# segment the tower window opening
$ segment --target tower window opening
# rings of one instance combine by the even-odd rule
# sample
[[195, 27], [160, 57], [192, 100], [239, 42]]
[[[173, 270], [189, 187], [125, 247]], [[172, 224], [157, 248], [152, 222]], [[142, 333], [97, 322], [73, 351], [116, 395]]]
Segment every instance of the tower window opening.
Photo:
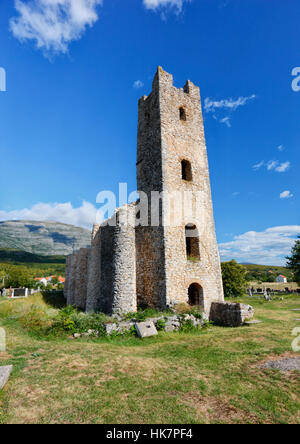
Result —
[[148, 112], [145, 113], [145, 118], [148, 123], [150, 119], [150, 113]]
[[199, 261], [200, 259], [199, 235], [199, 234], [196, 226], [192, 224], [188, 224], [185, 228], [185, 233], [186, 249], [187, 259], [191, 261]]
[[179, 109], [179, 113], [180, 119], [181, 121], [185, 121], [187, 120], [186, 116], [186, 112], [184, 107], [180, 107]]
[[191, 164], [190, 162], [186, 160], [182, 160], [181, 162], [182, 172], [182, 180], [191, 181], [192, 181], [192, 169]]

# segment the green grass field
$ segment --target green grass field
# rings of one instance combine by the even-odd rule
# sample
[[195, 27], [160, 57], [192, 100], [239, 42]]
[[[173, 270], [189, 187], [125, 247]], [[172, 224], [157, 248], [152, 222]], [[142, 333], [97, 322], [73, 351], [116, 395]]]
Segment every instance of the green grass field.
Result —
[[158, 337], [141, 341], [135, 337], [108, 339], [48, 339], [35, 337], [22, 328], [15, 314], [22, 309], [19, 304], [29, 303], [22, 301], [0, 301], [0, 320], [7, 333], [7, 351], [0, 354], [0, 365], [13, 364], [14, 369], [8, 384], [0, 394], [0, 423], [231, 423], [299, 423], [300, 389], [298, 372], [281, 373], [277, 371], [257, 368], [266, 359], [297, 355], [291, 348], [293, 328], [300, 325], [296, 320], [300, 315], [290, 309], [300, 308], [300, 297], [286, 296], [284, 300], [277, 299], [269, 303], [257, 298], [250, 299], [256, 311], [256, 318], [264, 322], [250, 327], [231, 328], [213, 327], [193, 333], [160, 333]]

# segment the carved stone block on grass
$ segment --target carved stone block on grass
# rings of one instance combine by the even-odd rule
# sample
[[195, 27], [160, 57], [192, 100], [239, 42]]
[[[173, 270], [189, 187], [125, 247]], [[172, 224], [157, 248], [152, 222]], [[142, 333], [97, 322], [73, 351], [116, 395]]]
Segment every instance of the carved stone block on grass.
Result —
[[211, 305], [210, 316], [210, 320], [214, 322], [218, 325], [231, 327], [235, 327], [242, 326], [246, 320], [247, 321], [253, 318], [254, 314], [254, 310], [252, 306], [245, 304], [237, 303], [213, 302]]
[[4, 387], [8, 380], [12, 370], [12, 365], [8, 365], [10, 366], [6, 366], [0, 367], [0, 390]]
[[144, 338], [153, 336], [158, 335], [158, 332], [153, 322], [151, 321], [149, 322], [145, 321], [147, 322], [136, 323], [135, 326], [137, 333], [140, 338]]

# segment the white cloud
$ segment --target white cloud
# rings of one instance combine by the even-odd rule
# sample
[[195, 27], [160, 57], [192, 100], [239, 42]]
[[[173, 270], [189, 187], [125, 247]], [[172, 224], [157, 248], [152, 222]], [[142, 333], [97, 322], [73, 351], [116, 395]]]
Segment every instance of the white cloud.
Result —
[[142, 88], [144, 85], [144, 83], [140, 80], [136, 80], [133, 84], [133, 88], [138, 89]]
[[276, 169], [274, 168], [278, 165], [278, 161], [269, 161], [266, 166], [268, 171], [269, 170]]
[[30, 0], [26, 2], [22, 0], [15, 0], [15, 7], [19, 15], [10, 19], [10, 28], [14, 36], [21, 41], [32, 40], [36, 43], [37, 48], [42, 49], [46, 54], [53, 53], [66, 53], [70, 42], [81, 38], [87, 26], [92, 26], [98, 19], [97, 6], [102, 4], [102, 0]]
[[277, 160], [271, 160], [266, 163], [264, 162], [266, 161], [262, 161], [252, 166], [252, 167], [255, 171], [259, 170], [262, 166], [265, 166], [268, 171], [273, 171], [278, 172], [280, 173], [285, 172], [289, 169], [291, 165], [290, 161], [283, 162], [281, 163]]
[[229, 129], [231, 126], [231, 120], [230, 116], [220, 117], [218, 115], [223, 113], [223, 116], [225, 111], [231, 113], [236, 110], [240, 107], [246, 105], [248, 101], [255, 99], [257, 95], [253, 94], [247, 97], [239, 97], [236, 99], [231, 98], [227, 99], [217, 100], [213, 100], [207, 97], [204, 102], [204, 108], [207, 113], [212, 113], [212, 117], [219, 122], [225, 124]]
[[282, 191], [284, 192], [280, 193], [280, 199], [292, 198], [293, 196], [293, 195], [289, 190], [285, 190], [287, 191]]
[[275, 168], [275, 171], [278, 172], [283, 172], [287, 171], [290, 167], [290, 162], [288, 161], [283, 163], [282, 163]]
[[270, 265], [285, 265], [285, 257], [290, 254], [291, 249], [294, 243], [295, 239], [300, 233], [300, 225], [292, 225], [290, 226], [280, 226], [269, 228], [262, 232], [250, 231], [234, 237], [234, 241], [219, 244], [222, 260], [230, 260], [233, 258], [240, 262], [249, 262]]
[[82, 205], [75, 209], [70, 202], [66, 203], [55, 203], [51, 204], [45, 203], [40, 203], [36, 204], [30, 208], [20, 209], [22, 210], [6, 211], [0, 211], [0, 221], [11, 220], [22, 220], [45, 221], [54, 221], [78, 226], [90, 229], [93, 224], [97, 219], [97, 210], [93, 204], [83, 201]]
[[206, 98], [204, 104], [204, 108], [206, 112], [215, 112], [216, 110], [223, 109], [228, 109], [233, 111], [237, 109], [239, 107], [246, 105], [247, 102], [256, 98], [256, 97], [255, 93], [250, 96], [246, 97], [240, 97], [236, 99], [228, 98], [230, 99], [225, 99], [217, 101], [211, 100], [210, 98]]
[[168, 7], [174, 8], [179, 12], [183, 11], [182, 10], [183, 4], [185, 2], [189, 2], [192, 0], [143, 0], [143, 3], [146, 8], [146, 9], [155, 10], [159, 8]]
[[251, 167], [255, 170], [257, 170], [261, 168], [263, 165], [264, 167], [265, 162], [263, 161], [260, 162], [252, 166], [254, 167]]
[[285, 147], [283, 145], [279, 145], [277, 148], [279, 152], [280, 150], [280, 152], [284, 151]]
[[220, 122], [223, 123], [229, 128], [231, 127], [231, 124], [230, 117], [225, 117], [221, 119]]

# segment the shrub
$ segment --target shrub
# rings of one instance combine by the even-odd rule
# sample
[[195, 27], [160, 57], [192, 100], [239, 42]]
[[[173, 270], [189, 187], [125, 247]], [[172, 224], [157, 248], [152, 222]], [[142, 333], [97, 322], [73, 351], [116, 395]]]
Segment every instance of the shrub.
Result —
[[164, 330], [166, 325], [166, 321], [163, 319], [159, 319], [156, 324], [156, 327], [158, 331], [160, 331]]
[[128, 321], [134, 319], [138, 322], [142, 322], [149, 318], [158, 317], [162, 315], [163, 314], [169, 314], [173, 313], [169, 310], [165, 311], [166, 312], [161, 312], [155, 309], [151, 308], [146, 308], [144, 309], [140, 309], [136, 312], [133, 312], [125, 314], [122, 318], [123, 320]]
[[175, 308], [175, 312], [178, 314], [190, 314], [193, 308], [190, 305], [186, 303], [178, 303], [180, 304], [176, 304]]
[[192, 321], [193, 320], [187, 319], [182, 318], [181, 321], [181, 326], [180, 331], [185, 333], [193, 331], [196, 331], [198, 328], [199, 327], [195, 327]]
[[40, 307], [36, 305], [33, 305], [30, 310], [30, 311], [20, 316], [19, 319], [20, 322], [23, 327], [35, 333], [43, 333], [52, 326], [53, 320], [47, 316], [47, 313]]
[[192, 307], [191, 308], [190, 314], [194, 316], [197, 319], [203, 319], [203, 313], [200, 309], [199, 307], [194, 307], [196, 306]]
[[224, 293], [225, 297], [239, 297], [244, 295], [248, 284], [245, 278], [246, 268], [238, 263], [234, 260], [222, 263], [222, 277], [223, 281]]

